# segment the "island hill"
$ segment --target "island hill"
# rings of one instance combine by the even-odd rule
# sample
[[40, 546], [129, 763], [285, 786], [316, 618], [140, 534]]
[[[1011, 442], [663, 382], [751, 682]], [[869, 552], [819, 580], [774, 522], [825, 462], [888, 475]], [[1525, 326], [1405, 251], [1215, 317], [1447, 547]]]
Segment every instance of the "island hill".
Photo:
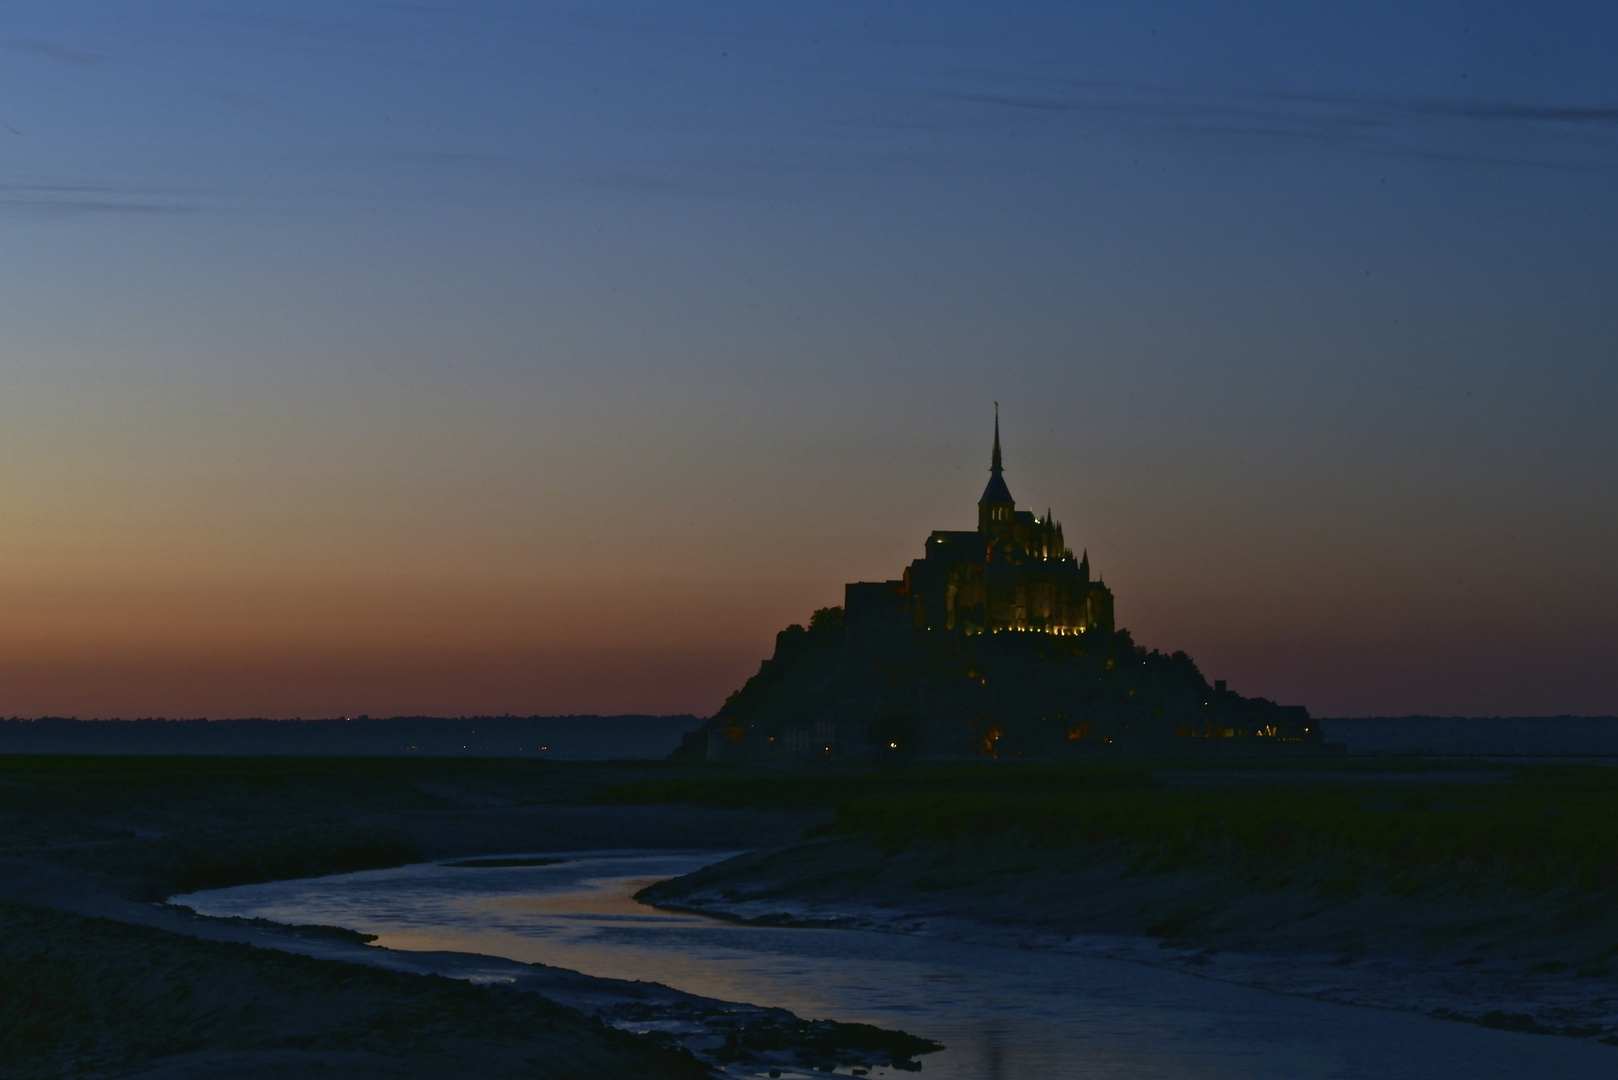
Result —
[[1021, 756], [1038, 758], [1200, 754], [1318, 754], [1332, 752], [1304, 708], [1244, 697], [1204, 678], [1189, 655], [1145, 650], [1114, 624], [1113, 594], [1099, 578], [1092, 580], [1087, 552], [1076, 560], [1053, 516], [1018, 510], [1005, 481], [997, 416], [989, 481], [978, 504], [978, 526], [974, 531], [934, 531], [900, 580], [848, 583], [843, 606], [816, 610], [807, 628], [795, 624], [778, 633], [774, 655], [673, 755], [676, 759], [747, 762]]

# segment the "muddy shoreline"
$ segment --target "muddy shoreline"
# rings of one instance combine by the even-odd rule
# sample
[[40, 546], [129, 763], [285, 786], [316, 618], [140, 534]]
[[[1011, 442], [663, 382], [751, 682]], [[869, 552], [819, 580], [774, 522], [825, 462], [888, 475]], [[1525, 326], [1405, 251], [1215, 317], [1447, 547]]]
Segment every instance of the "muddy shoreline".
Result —
[[642, 890], [636, 897], [655, 906], [765, 925], [850, 928], [1120, 959], [1228, 982], [1344, 1004], [1407, 1011], [1510, 1030], [1595, 1039], [1618, 1046], [1618, 981], [1606, 960], [1608, 942], [1618, 942], [1618, 920], [1609, 914], [1570, 933], [1561, 927], [1564, 913], [1541, 897], [1455, 890], [1450, 896], [1403, 896], [1373, 889], [1340, 901], [1323, 900], [1312, 884], [1256, 880], [1206, 867], [1143, 873], [1132, 850], [1104, 849], [1054, 866], [1013, 843], [939, 844], [895, 853], [868, 839], [832, 837], [751, 853]]
[[[1420, 791], [1442, 791], [1445, 804], [1497, 801], [1512, 770], [1466, 765], [1200, 770], [1121, 776], [1051, 768], [918, 769], [907, 773], [745, 773], [648, 765], [398, 761], [0, 758], [0, 913], [12, 928], [0, 959], [0, 1077], [245, 1075], [429, 1076], [487, 1068], [537, 1076], [669, 1075], [802, 1049], [801, 1061], [877, 1062], [906, 1047], [844, 1024], [836, 1030], [642, 983], [622, 983], [473, 955], [388, 953], [338, 934], [201, 918], [160, 901], [198, 889], [452, 859], [614, 849], [748, 850], [754, 852], [643, 892], [656, 905], [778, 925], [834, 925], [1114, 958], [1339, 1003], [1398, 1009], [1518, 1031], [1618, 1042], [1618, 913], [1606, 888], [1514, 891], [1484, 873], [1380, 880], [1342, 865], [1252, 861], [1155, 862], [1123, 839], [1081, 843], [1039, 830], [881, 841], [839, 831], [851, 799], [899, 798], [896, 821], [943, 790], [989, 807], [1036, 784], [1058, 793], [1102, 781], [1146, 806], [1184, 789], [1355, 786], [1354, 811], [1395, 819]], [[285, 1022], [219, 1026], [212, 1018], [260, 998], [282, 1001]], [[437, 1000], [462, 1020], [393, 1031], [390, 1019]], [[573, 1016], [565, 1038], [546, 1028], [533, 999]], [[641, 1063], [570, 1071], [570, 1052]], [[343, 1009], [303, 1011], [338, 984], [348, 985]], [[479, 1011], [504, 1018], [506, 1034], [484, 1047]], [[52, 980], [46, 956], [81, 974], [77, 981]], [[177, 1043], [150, 1038], [160, 1028], [189, 1033]], [[442, 983], [487, 994], [464, 1001]], [[155, 983], [147, 959], [170, 958]], [[357, 961], [384, 981], [353, 974]], [[652, 1066], [641, 1054], [674, 1054]]]
[[87, 763], [11, 758], [0, 767], [0, 1078], [63, 1077], [414, 1077], [487, 1074], [562, 1078], [625, 1075], [684, 1078], [760, 1069], [906, 1065], [935, 1046], [900, 1033], [686, 994], [657, 984], [607, 979], [485, 956], [384, 950], [341, 930], [205, 917], [162, 900], [191, 888], [518, 852], [650, 848], [746, 848], [791, 839], [825, 814], [801, 811], [740, 815], [697, 808], [593, 805], [591, 793], [636, 770], [421, 763], [363, 771], [320, 762], [265, 769], [263, 762], [117, 762]]

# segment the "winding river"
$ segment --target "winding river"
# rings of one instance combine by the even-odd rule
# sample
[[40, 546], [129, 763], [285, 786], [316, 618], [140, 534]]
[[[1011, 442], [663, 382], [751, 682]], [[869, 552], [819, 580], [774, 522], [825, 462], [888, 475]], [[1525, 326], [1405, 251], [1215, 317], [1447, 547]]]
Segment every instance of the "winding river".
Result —
[[[631, 899], [640, 886], [712, 863], [726, 853], [621, 852], [560, 855], [549, 865], [506, 866], [434, 864], [216, 890], [174, 898], [203, 914], [334, 925], [378, 935], [377, 945], [396, 950], [476, 953], [567, 968], [597, 976], [658, 982], [707, 997], [787, 1008], [800, 1015], [900, 1028], [943, 1042], [947, 1050], [924, 1057], [922, 1075], [947, 1080], [1043, 1080], [1072, 1077], [1279, 1080], [1314, 1078], [1590, 1078], [1618, 1075], [1618, 1049], [1580, 1040], [1490, 1030], [1408, 1013], [1351, 1007], [1225, 983], [1129, 962], [856, 930], [758, 927], [651, 909]], [[872, 1076], [902, 1075], [879, 1067]]]

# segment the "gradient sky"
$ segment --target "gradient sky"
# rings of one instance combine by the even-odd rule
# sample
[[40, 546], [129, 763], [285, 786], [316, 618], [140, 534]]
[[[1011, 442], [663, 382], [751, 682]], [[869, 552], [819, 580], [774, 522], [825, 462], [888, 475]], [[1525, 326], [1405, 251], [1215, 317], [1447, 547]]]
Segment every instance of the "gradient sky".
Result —
[[896, 577], [933, 528], [970, 528], [987, 471], [992, 401], [1001, 402], [1009, 487], [1025, 507], [1052, 510], [1116, 593], [1119, 620], [1145, 645], [1190, 651], [1209, 677], [1325, 715], [1618, 713], [1618, 8], [1611, 3], [615, 4], [12, 1], [0, 26], [0, 714], [238, 716], [713, 711], [769, 651], [775, 630], [841, 598], [844, 581]]

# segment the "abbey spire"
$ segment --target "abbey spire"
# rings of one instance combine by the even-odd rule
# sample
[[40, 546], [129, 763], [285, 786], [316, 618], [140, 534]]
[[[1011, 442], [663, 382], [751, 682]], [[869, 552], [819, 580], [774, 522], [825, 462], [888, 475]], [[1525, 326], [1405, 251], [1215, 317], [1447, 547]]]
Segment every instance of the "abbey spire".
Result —
[[998, 420], [998, 402], [994, 402], [994, 434], [991, 467], [991, 473], [998, 475], [1002, 472], [1002, 458]]
[[1015, 502], [1003, 478], [1002, 456], [998, 423], [998, 402], [995, 407], [994, 437], [990, 471], [992, 476], [979, 501], [979, 530], [986, 533], [1012, 521], [1015, 507]]

